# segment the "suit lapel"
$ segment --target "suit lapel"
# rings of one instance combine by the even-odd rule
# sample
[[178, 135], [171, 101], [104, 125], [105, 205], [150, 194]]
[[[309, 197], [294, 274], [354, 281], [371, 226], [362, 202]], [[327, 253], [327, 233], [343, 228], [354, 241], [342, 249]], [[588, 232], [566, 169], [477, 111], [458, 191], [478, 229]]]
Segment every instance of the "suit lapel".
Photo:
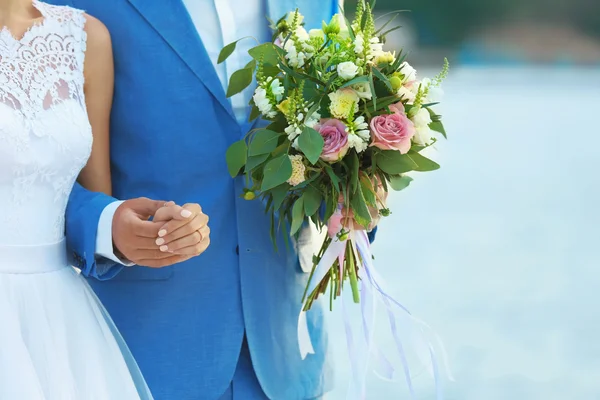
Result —
[[222, 85], [192, 21], [181, 0], [163, 0], [159, 2], [144, 0], [128, 0], [132, 5], [171, 47], [225, 109], [231, 117], [235, 119], [231, 106], [225, 95]]

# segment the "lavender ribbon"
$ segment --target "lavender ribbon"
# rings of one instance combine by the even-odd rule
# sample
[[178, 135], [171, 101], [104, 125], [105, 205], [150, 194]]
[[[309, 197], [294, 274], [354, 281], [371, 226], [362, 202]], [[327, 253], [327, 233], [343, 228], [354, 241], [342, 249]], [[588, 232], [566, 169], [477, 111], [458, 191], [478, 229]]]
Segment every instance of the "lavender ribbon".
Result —
[[[353, 375], [347, 395], [348, 399], [366, 399], [366, 376], [369, 369], [369, 360], [372, 355], [375, 359], [375, 373], [386, 380], [393, 380], [395, 372], [394, 367], [374, 342], [374, 327], [378, 301], [382, 302], [385, 308], [396, 349], [400, 358], [405, 379], [412, 399], [417, 400], [412, 380], [412, 376], [405, 349], [405, 344], [400, 337], [400, 330], [409, 331], [410, 325], [417, 327], [419, 335], [414, 343], [410, 343], [411, 348], [424, 349], [418, 356], [422, 363], [427, 366], [436, 384], [436, 400], [443, 400], [441, 376], [436, 347], [440, 349], [445, 373], [448, 378], [453, 380], [448, 368], [447, 357], [440, 339], [428, 325], [412, 316], [408, 309], [388, 294], [383, 287], [383, 282], [374, 267], [368, 237], [364, 230], [353, 231], [349, 235], [349, 242], [357, 260], [363, 260], [359, 271], [361, 298], [361, 323], [366, 347], [366, 351], [359, 351], [356, 345], [346, 303], [349, 299], [348, 296], [342, 296], [342, 306], [347, 345]], [[341, 241], [336, 238], [325, 251], [310, 280], [307, 293], [311, 293], [328, 273], [336, 258], [340, 260], [340, 267], [342, 269], [347, 241]], [[307, 298], [302, 305], [298, 321], [298, 340], [302, 359], [314, 353], [306, 318], [306, 312], [302, 311], [306, 305]], [[398, 326], [403, 320], [407, 320], [404, 326]], [[433, 336], [433, 340], [427, 339], [428, 333]]]

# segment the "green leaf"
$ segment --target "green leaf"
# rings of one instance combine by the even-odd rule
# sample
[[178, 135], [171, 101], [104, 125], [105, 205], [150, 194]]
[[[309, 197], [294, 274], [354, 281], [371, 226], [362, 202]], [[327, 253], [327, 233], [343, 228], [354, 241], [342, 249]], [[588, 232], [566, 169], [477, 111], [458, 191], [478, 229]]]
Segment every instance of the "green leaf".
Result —
[[410, 152], [406, 155], [418, 166], [413, 170], [423, 172], [433, 171], [439, 169], [440, 165], [416, 152]]
[[351, 198], [351, 207], [354, 213], [354, 217], [357, 223], [362, 226], [366, 227], [370, 224], [371, 220], [371, 216], [362, 191], [360, 185], [357, 191]]
[[260, 62], [261, 58], [264, 64], [275, 65], [279, 62], [279, 54], [276, 47], [273, 43], [265, 43], [251, 48], [248, 52], [253, 59]]
[[278, 211], [283, 203], [291, 187], [287, 182], [283, 184], [278, 186], [272, 189], [270, 192], [272, 194], [273, 202], [272, 204], [274, 212]]
[[234, 178], [238, 175], [240, 171], [245, 164], [247, 159], [247, 147], [245, 141], [241, 140], [234, 143], [229, 147], [226, 153], [226, 159], [230, 175]]
[[410, 157], [406, 154], [402, 154], [398, 151], [392, 150], [385, 150], [387, 151], [382, 151], [377, 154], [377, 166], [384, 172], [391, 175], [397, 175], [418, 169], [418, 164]]
[[261, 114], [260, 111], [257, 106], [253, 105], [251, 109], [251, 112], [249, 116], [248, 122], [251, 122], [260, 117]]
[[377, 201], [373, 184], [370, 178], [365, 174], [361, 174], [360, 180], [361, 190], [367, 204], [372, 207], [377, 207]]
[[355, 84], [369, 82], [369, 77], [367, 76], [359, 76], [343, 84], [340, 88], [343, 88], [351, 86]]
[[306, 216], [313, 216], [318, 210], [321, 204], [322, 196], [319, 190], [313, 185], [308, 186], [303, 196], [304, 200], [304, 208]]
[[254, 68], [247, 67], [233, 73], [230, 79], [228, 88], [227, 93], [228, 98], [236, 94], [242, 92], [246, 88], [252, 83]]
[[305, 126], [298, 140], [298, 146], [302, 152], [310, 162], [314, 165], [319, 159], [322, 153], [324, 145], [324, 140], [320, 133], [312, 128]]
[[267, 163], [264, 169], [264, 175], [261, 187], [261, 191], [267, 191], [286, 182], [292, 176], [292, 164], [287, 154], [283, 154]]
[[393, 88], [388, 78], [384, 75], [376, 68], [372, 68], [372, 71], [375, 76], [383, 83], [385, 84], [385, 85], [388, 89], [390, 93], [394, 92]]
[[272, 152], [277, 148], [279, 139], [281, 134], [275, 132], [270, 130], [264, 129], [259, 129], [254, 135], [252, 140], [249, 145], [248, 154], [250, 156], [254, 156], [264, 154], [268, 154]]
[[270, 154], [260, 154], [262, 155], [253, 156], [249, 156], [246, 163], [245, 170], [247, 174], [259, 166], [263, 163], [269, 158]]
[[434, 131], [441, 133], [446, 139], [447, 137], [447, 135], [444, 127], [441, 121], [435, 121], [429, 124], [429, 128]]
[[218, 58], [218, 64], [220, 64], [226, 60], [235, 50], [237, 43], [242, 39], [239, 39], [225, 46], [221, 51]]
[[351, 151], [346, 158], [346, 163], [348, 167], [350, 180], [349, 183], [349, 189], [351, 194], [354, 194], [357, 190], [359, 178], [359, 171], [360, 163], [357, 155], [355, 151]]
[[340, 181], [338, 177], [335, 173], [333, 169], [328, 165], [326, 165], [325, 168], [326, 172], [328, 175], [332, 183], [332, 189], [333, 187], [335, 193], [338, 194], [340, 191]]
[[398, 191], [404, 190], [404, 189], [408, 187], [413, 180], [411, 177], [404, 175], [393, 175], [391, 176], [390, 177], [390, 185], [393, 190]]
[[295, 201], [292, 210], [292, 222], [290, 230], [290, 235], [293, 235], [297, 233], [301, 227], [304, 221], [304, 195]]
[[377, 108], [377, 99], [376, 92], [373, 80], [373, 75], [372, 73], [368, 76], [370, 88], [371, 89], [373, 106], [376, 111]]

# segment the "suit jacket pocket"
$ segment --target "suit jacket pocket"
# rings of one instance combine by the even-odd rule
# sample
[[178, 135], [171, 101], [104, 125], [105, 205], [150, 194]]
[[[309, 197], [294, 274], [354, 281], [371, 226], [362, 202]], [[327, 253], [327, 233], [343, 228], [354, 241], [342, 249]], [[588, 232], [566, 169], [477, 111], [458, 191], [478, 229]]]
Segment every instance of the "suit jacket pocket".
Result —
[[173, 266], [171, 266], [160, 268], [152, 268], [135, 266], [125, 268], [112, 279], [115, 281], [158, 281], [171, 279], [174, 274]]

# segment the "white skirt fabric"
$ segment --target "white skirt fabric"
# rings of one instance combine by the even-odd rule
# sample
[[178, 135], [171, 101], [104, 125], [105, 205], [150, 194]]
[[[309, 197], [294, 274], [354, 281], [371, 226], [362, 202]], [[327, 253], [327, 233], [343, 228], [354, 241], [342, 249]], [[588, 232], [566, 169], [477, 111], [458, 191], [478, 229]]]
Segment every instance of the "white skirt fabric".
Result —
[[131, 354], [107, 313], [85, 280], [67, 263], [65, 242], [51, 245], [39, 246], [0, 246], [0, 400], [107, 400], [152, 399], [150, 392]]

